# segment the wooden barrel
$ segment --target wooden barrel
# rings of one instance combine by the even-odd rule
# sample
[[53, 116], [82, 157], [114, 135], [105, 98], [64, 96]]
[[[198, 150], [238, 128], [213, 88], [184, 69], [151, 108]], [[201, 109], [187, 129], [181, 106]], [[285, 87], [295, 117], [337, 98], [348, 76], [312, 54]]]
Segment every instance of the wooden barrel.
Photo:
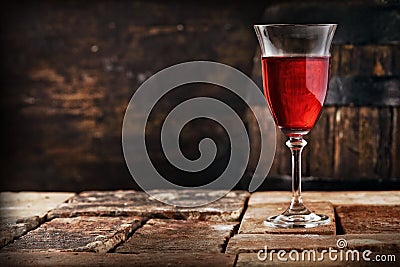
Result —
[[[323, 112], [315, 127], [306, 138], [309, 142], [304, 151], [302, 166], [303, 175], [309, 177], [319, 177], [326, 181], [362, 182], [375, 184], [388, 182], [400, 177], [400, 80], [400, 13], [399, 4], [394, 1], [345, 1], [328, 3], [319, 1], [296, 2], [295, 7], [293, 1], [283, 1], [267, 7], [259, 24], [282, 23], [337, 23], [338, 27], [335, 35], [331, 52], [331, 75], [328, 95]], [[278, 130], [278, 140], [275, 160], [270, 173], [271, 177], [288, 176], [291, 171], [290, 153], [284, 143], [287, 138]], [[261, 74], [260, 53], [257, 47], [253, 72], [254, 79], [261, 85]]]

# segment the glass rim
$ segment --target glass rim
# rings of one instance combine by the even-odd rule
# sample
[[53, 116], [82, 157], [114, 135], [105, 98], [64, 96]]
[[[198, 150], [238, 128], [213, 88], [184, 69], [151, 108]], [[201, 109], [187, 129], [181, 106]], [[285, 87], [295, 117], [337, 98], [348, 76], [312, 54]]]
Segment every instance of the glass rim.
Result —
[[339, 25], [335, 23], [334, 23], [316, 24], [310, 23], [312, 24], [256, 24], [252, 26], [257, 27], [306, 27], [310, 26], [319, 27], [330, 27]]

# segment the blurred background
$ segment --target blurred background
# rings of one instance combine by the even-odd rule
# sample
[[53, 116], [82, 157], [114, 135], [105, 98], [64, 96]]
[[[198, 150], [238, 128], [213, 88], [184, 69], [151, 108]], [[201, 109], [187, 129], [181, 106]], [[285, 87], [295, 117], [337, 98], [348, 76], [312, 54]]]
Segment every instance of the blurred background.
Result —
[[[261, 86], [261, 73], [259, 48], [252, 25], [258, 23], [339, 23], [332, 50], [330, 91], [324, 110], [316, 126], [306, 138], [308, 143], [303, 155], [304, 189], [309, 190], [367, 190], [400, 189], [400, 3], [396, 0], [289, 1], [201, 1], [92, 1], [58, 0], [22, 1], [16, 0], [1, 9], [1, 134], [1, 190], [31, 190], [78, 191], [93, 189], [139, 189], [129, 174], [122, 155], [121, 130], [124, 112], [131, 97], [140, 84], [153, 74], [171, 65], [191, 60], [210, 60], [230, 65], [250, 76]], [[205, 84], [181, 86], [163, 98], [152, 113], [146, 129], [146, 139], [151, 159], [160, 172], [170, 180], [185, 185], [205, 184], [219, 176], [229, 160], [229, 141], [223, 129], [209, 121], [195, 121], [184, 128], [181, 137], [182, 152], [190, 159], [199, 157], [198, 142], [205, 137], [211, 137], [217, 142], [218, 152], [215, 162], [201, 173], [191, 174], [177, 170], [168, 163], [160, 147], [160, 126], [166, 115], [177, 103], [195, 96], [211, 96], [227, 102], [238, 112], [245, 123], [251, 139], [252, 152], [247, 171], [237, 188], [245, 190], [258, 159], [259, 133], [252, 115], [246, 105], [222, 88]], [[277, 130], [277, 147], [275, 159], [268, 178], [260, 189], [265, 190], [290, 190], [290, 152], [284, 144], [285, 137]]]

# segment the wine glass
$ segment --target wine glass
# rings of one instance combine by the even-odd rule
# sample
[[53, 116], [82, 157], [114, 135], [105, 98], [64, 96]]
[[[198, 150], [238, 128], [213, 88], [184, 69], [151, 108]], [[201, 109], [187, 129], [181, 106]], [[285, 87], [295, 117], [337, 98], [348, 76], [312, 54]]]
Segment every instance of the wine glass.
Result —
[[337, 24], [272, 24], [270, 25], [258, 25], [254, 26], [260, 45], [262, 54], [262, 67], [264, 94], [268, 103], [269, 108], [276, 124], [288, 138], [286, 145], [290, 148], [292, 155], [292, 197], [290, 205], [282, 214], [267, 218], [264, 222], [265, 226], [285, 228], [308, 228], [330, 223], [329, 216], [312, 213], [303, 203], [301, 193], [301, 153], [307, 143], [303, 138], [314, 126], [319, 116], [327, 94], [330, 60], [330, 48], [334, 33], [336, 29]]

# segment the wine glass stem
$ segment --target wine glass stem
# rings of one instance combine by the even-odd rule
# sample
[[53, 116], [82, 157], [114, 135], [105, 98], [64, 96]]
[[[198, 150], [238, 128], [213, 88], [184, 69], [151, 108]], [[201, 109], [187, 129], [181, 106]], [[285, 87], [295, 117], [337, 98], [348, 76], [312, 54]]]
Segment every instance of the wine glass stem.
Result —
[[307, 142], [301, 137], [292, 137], [285, 143], [290, 148], [292, 155], [292, 200], [289, 209], [294, 211], [298, 210], [302, 210], [305, 208], [302, 202], [301, 189], [301, 156], [303, 148], [306, 146]]

